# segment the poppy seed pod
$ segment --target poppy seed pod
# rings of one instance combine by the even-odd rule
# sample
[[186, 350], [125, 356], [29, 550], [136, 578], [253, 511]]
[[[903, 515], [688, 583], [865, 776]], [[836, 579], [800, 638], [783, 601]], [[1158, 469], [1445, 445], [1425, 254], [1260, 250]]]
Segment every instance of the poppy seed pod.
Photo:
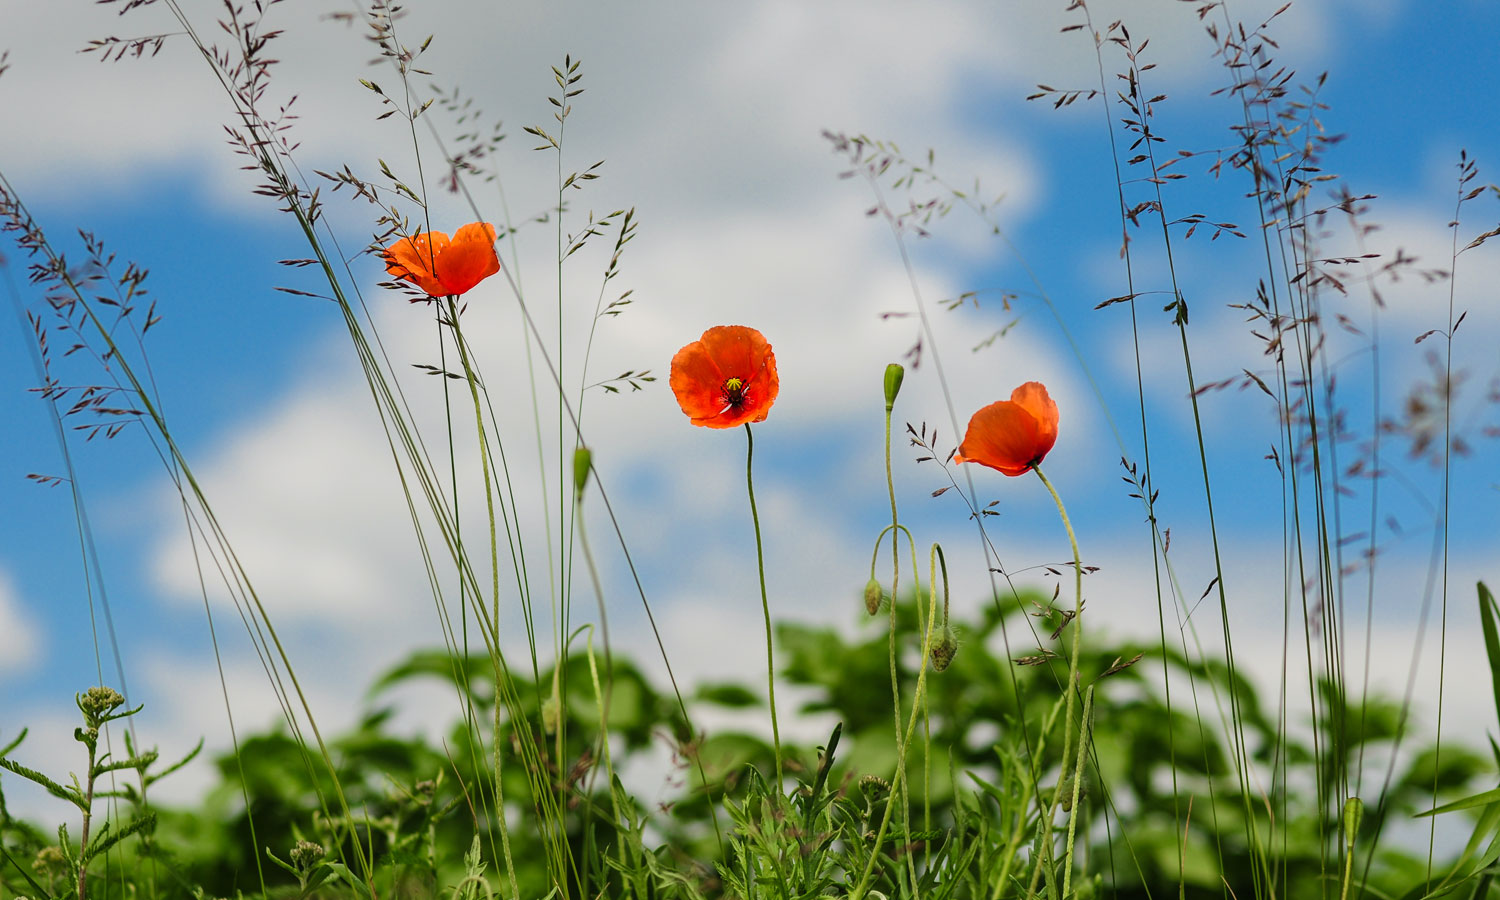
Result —
[[904, 367], [896, 363], [890, 363], [886, 368], [884, 376], [884, 385], [885, 407], [888, 412], [892, 410], [897, 396], [901, 388], [904, 377]]
[[864, 590], [864, 602], [868, 615], [875, 616], [879, 611], [883, 595], [883, 589], [877, 579], [871, 577]]

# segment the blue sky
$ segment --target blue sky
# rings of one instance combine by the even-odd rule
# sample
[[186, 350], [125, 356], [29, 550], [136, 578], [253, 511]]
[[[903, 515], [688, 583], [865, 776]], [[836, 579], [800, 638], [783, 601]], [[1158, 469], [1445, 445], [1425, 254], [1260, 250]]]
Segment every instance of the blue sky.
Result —
[[[1040, 82], [1067, 89], [1097, 86], [1091, 47], [1062, 9], [991, 10], [987, 4], [739, 3], [732, 11], [658, 3], [608, 11], [451, 2], [426, 5], [404, 34], [436, 36], [426, 64], [506, 123], [499, 163], [516, 216], [547, 208], [555, 169], [520, 126], [548, 121], [549, 67], [569, 52], [584, 61], [585, 88], [568, 127], [567, 168], [606, 159], [603, 178], [575, 197], [572, 215], [635, 206], [642, 222], [619, 282], [638, 302], [601, 328], [592, 373], [665, 368], [674, 350], [716, 323], [757, 325], [778, 349], [783, 395], [757, 435], [757, 491], [767, 523], [772, 607], [784, 616], [850, 624], [886, 504], [880, 460], [880, 371], [912, 343], [914, 320], [880, 318], [914, 303], [888, 228], [863, 214], [873, 197], [860, 178], [842, 180], [822, 128], [887, 138], [965, 187], [979, 176], [1003, 226], [1081, 347], [1076, 357], [1013, 253], [961, 208], [909, 244], [926, 303], [972, 290], [1020, 292], [1008, 313], [987, 293], [980, 308], [933, 314], [960, 418], [1029, 379], [1046, 381], [1062, 409], [1061, 437], [1047, 468], [1075, 515], [1086, 560], [1104, 567], [1090, 584], [1090, 611], [1102, 629], [1155, 633], [1149, 542], [1119, 477], [1119, 450], [1083, 370], [1086, 362], [1133, 458], [1140, 451], [1127, 307], [1092, 308], [1125, 291], [1113, 168], [1099, 99], [1060, 110], [1023, 99]], [[64, 22], [18, 0], [0, 0], [12, 52], [0, 98], [11, 119], [48, 125], [0, 138], [0, 168], [50, 235], [71, 249], [79, 226], [147, 269], [163, 321], [149, 336], [149, 354], [175, 432], [333, 722], [353, 716], [337, 699], [412, 648], [440, 642], [382, 440], [333, 306], [273, 289], [319, 290], [311, 275], [274, 262], [307, 255], [293, 222], [256, 197], [221, 136], [229, 109], [184, 44], [151, 59], [103, 66], [72, 51], [97, 35], [168, 30], [151, 9], [122, 24], [96, 10]], [[1479, 185], [1495, 180], [1500, 125], [1487, 111], [1500, 85], [1489, 42], [1500, 21], [1493, 4], [1330, 3], [1298, 4], [1271, 27], [1298, 85], [1328, 70], [1321, 121], [1340, 141], [1325, 163], [1370, 201], [1371, 250], [1415, 254], [1420, 268], [1447, 268], [1459, 148], [1479, 160]], [[756, 676], [758, 648], [704, 646], [702, 634], [758, 627], [753, 555], [743, 502], [742, 437], [687, 427], [662, 379], [642, 393], [590, 398], [590, 442], [613, 489], [678, 665], [694, 677]], [[0, 738], [29, 723], [43, 748], [65, 748], [68, 697], [98, 676], [69, 494], [27, 483], [26, 473], [61, 471], [58, 448], [14, 314], [0, 315], [0, 505]], [[134, 699], [146, 701], [162, 744], [227, 743], [203, 609], [160, 465], [136, 432], [105, 442], [72, 440]], [[1280, 647], [1280, 485], [1265, 455], [1278, 429], [1265, 395], [1231, 389], [1202, 399], [1236, 635]], [[1454, 368], [1470, 373], [1456, 408], [1475, 433], [1473, 455], [1455, 460], [1452, 545], [1453, 682], [1472, 673], [1472, 580], [1496, 580], [1500, 451], [1476, 432], [1500, 420], [1483, 390], [1500, 373], [1495, 244], [1460, 257], [1454, 302], [1470, 314], [1454, 339]], [[373, 76], [360, 35], [312, 14], [287, 12], [278, 91], [298, 94], [303, 168], [414, 171], [411, 145], [356, 81]], [[1094, 6], [1096, 25], [1123, 17], [1156, 66], [1146, 74], [1166, 152], [1232, 147], [1236, 105], [1192, 6], [1163, 2]], [[1147, 399], [1163, 524], [1172, 527], [1184, 594], [1195, 599], [1211, 577], [1196, 449], [1176, 333], [1154, 293], [1139, 304]], [[1199, 383], [1268, 368], [1239, 311], [1264, 269], [1256, 240], [1173, 237]], [[1375, 615], [1377, 653], [1402, 653], [1383, 687], [1403, 683], [1431, 540], [1419, 499], [1438, 496], [1435, 475], [1393, 440], [1386, 452], [1413, 488], [1389, 487], [1380, 508], [1407, 526], [1382, 559]], [[1382, 407], [1393, 413], [1441, 340], [1411, 341], [1447, 319], [1448, 287], [1408, 275], [1382, 287]], [[946, 481], [898, 441], [896, 484], [917, 537], [956, 548], [960, 604], [978, 605], [986, 579], [959, 503], [928, 495]], [[1064, 560], [1068, 547], [1040, 485], [975, 471], [981, 501], [1002, 500], [991, 532], [1011, 569]], [[493, 384], [516, 384], [516, 404], [501, 415], [528, 442], [522, 347], [512, 298], [495, 278], [470, 295], [473, 329]], [[1254, 226], [1244, 176], [1193, 157], [1166, 191], [1170, 210]], [[398, 367], [436, 361], [430, 313], [372, 289], [383, 273], [367, 256], [352, 264]], [[251, 723], [269, 723], [275, 706], [227, 608], [218, 618], [237, 707]], [[1329, 345], [1354, 431], [1368, 431], [1370, 356], [1352, 336]], [[929, 365], [909, 374], [897, 416], [954, 435]], [[604, 260], [582, 253], [564, 281], [570, 342], [586, 327]], [[551, 305], [550, 233], [533, 227], [520, 238], [521, 272], [533, 303]], [[603, 555], [622, 642], [644, 647], [644, 625], [616, 554]], [[1143, 229], [1133, 246], [1138, 290], [1170, 287], [1158, 239]], [[365, 245], [375, 225], [368, 207], [329, 205], [345, 250]], [[1490, 193], [1464, 207], [1463, 236], [1495, 227], [1500, 206]], [[431, 378], [407, 382], [429, 426], [441, 403]], [[1358, 290], [1326, 307], [1366, 326], [1369, 298]], [[21, 253], [4, 244], [11, 279], [27, 309], [41, 302], [20, 276]], [[1478, 699], [1453, 696], [1476, 735], [1494, 718]], [[440, 196], [434, 224], [469, 222], [462, 205]], [[1229, 13], [1258, 23], [1275, 5], [1234, 3]], [[1329, 221], [1328, 254], [1353, 252], [1338, 223]], [[969, 348], [1016, 317], [1021, 322], [987, 351]], [[1351, 522], [1370, 515], [1366, 492], [1345, 507]], [[417, 709], [404, 720], [416, 728], [444, 720]], [[1200, 632], [1218, 634], [1217, 611], [1203, 611]], [[184, 4], [208, 28], [213, 4]], [[480, 201], [488, 219], [503, 219], [490, 191]], [[467, 25], [490, 16], [494, 34]], [[1280, 672], [1278, 655], [1255, 674]]]

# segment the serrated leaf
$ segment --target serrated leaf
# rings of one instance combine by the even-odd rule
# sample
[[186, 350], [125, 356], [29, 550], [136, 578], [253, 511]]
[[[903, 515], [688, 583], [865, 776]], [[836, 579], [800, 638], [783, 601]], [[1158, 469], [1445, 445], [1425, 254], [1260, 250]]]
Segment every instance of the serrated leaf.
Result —
[[154, 826], [157, 815], [153, 812], [137, 818], [121, 829], [111, 832], [107, 823], [98, 836], [83, 853], [82, 860], [86, 863], [93, 858], [105, 852], [126, 838], [143, 830]]
[[70, 789], [57, 783], [41, 773], [4, 758], [0, 758], [0, 767], [8, 770], [41, 786], [54, 796], [69, 801], [84, 810], [86, 804], [81, 793], [76, 788]]

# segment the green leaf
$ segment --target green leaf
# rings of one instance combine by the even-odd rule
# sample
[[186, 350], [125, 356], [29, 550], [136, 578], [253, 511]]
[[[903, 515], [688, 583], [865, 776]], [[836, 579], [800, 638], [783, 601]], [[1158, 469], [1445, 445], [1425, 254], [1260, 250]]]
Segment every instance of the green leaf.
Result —
[[85, 808], [86, 804], [81, 793], [62, 786], [41, 773], [4, 758], [0, 758], [0, 767], [8, 770], [41, 786], [54, 796], [68, 801], [76, 805], [81, 809]]
[[[336, 877], [346, 882], [358, 896], [371, 897], [370, 891], [367, 885], [342, 863], [336, 862], [327, 862], [322, 864], [331, 870]], [[324, 880], [325, 884], [334, 879], [330, 878]]]
[[201, 737], [195, 748], [178, 761], [158, 772], [147, 776], [145, 781], [148, 786], [177, 771], [186, 765], [198, 756], [204, 747], [204, 739]]
[[42, 897], [48, 896], [49, 892], [36, 881], [32, 877], [9, 853], [1, 843], [0, 846], [0, 854], [3, 854], [5, 858], [27, 882], [37, 896]]
[[84, 852], [82, 858], [84, 863], [103, 853], [124, 839], [143, 830], [153, 827], [156, 821], [156, 813], [150, 813], [137, 818], [124, 827], [111, 833], [109, 831], [109, 823], [107, 823], [98, 836]]
[[1500, 800], [1500, 787], [1482, 792], [1414, 815], [1415, 818], [1419, 818], [1483, 806]]
[[8, 756], [22, 743], [27, 736], [29, 729], [23, 728], [14, 740], [3, 748], [0, 748], [0, 758]]
[[270, 861], [274, 863], [279, 867], [296, 877], [300, 877], [300, 872], [289, 863], [276, 856], [270, 847], [265, 847], [265, 853]]
[[154, 750], [141, 755], [120, 760], [96, 764], [94, 774], [95, 778], [106, 773], [121, 770], [143, 768], [156, 760], [157, 754]]
[[1496, 704], [1497, 716], [1500, 716], [1500, 623], [1500, 608], [1497, 604], [1494, 596], [1484, 582], [1478, 582], [1477, 590], [1484, 640], [1492, 678], [1492, 687]]
[[762, 702], [760, 695], [742, 685], [733, 683], [712, 683], [701, 686], [696, 693], [697, 699], [718, 705], [733, 708], [746, 708], [758, 705]]

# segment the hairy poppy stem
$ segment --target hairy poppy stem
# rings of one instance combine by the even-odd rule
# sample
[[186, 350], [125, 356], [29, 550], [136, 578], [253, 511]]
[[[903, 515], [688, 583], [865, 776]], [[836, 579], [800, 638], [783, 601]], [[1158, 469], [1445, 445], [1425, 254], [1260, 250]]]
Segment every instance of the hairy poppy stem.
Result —
[[[897, 530], [900, 526], [893, 476], [891, 441], [893, 407], [904, 372], [899, 366], [888, 366], [885, 378], [884, 450], [888, 492], [892, 517], [891, 533], [892, 549], [892, 577], [889, 610], [888, 651], [893, 701], [893, 721], [898, 755], [903, 771], [896, 782], [900, 787], [887, 802], [894, 803], [899, 799], [902, 809], [903, 825], [907, 833], [911, 833], [909, 786], [904, 775], [906, 748], [902, 733], [901, 699], [897, 660], [897, 609], [900, 573], [898, 535]], [[916, 881], [914, 854], [907, 854], [907, 867], [915, 887]], [[919, 595], [916, 605], [920, 614], [921, 603]], [[914, 559], [913, 576], [916, 569]]]
[[[923, 708], [931, 651], [933, 647], [933, 628], [937, 615], [937, 589], [939, 566], [941, 560], [945, 597], [948, 591], [946, 563], [939, 545], [934, 543], [929, 555], [929, 576], [928, 607], [921, 645], [919, 669], [912, 708], [903, 733], [898, 727], [898, 759], [892, 787], [881, 822], [870, 844], [870, 851], [860, 878], [855, 887], [848, 895], [852, 900], [865, 900], [883, 842], [889, 828], [906, 774], [906, 752], [911, 743], [918, 715]], [[918, 614], [920, 618], [921, 597], [918, 589]]]
[[773, 641], [772, 628], [766, 589], [762, 540], [754, 494], [752, 469], [753, 453], [753, 432], [748, 422], [744, 427], [747, 435], [747, 488], [756, 542], [758, 572], [765, 627], [768, 674], [768, 696], [770, 708], [778, 794], [782, 789], [783, 779], [783, 763], [775, 701]]
[[[1068, 623], [1073, 629], [1072, 644], [1069, 660], [1069, 670], [1066, 686], [1066, 710], [1064, 722], [1064, 741], [1061, 755], [1065, 772], [1070, 755], [1081, 639], [1081, 613], [1083, 604], [1081, 559], [1075, 533], [1060, 496], [1038, 465], [1031, 466], [1053, 498], [1068, 536], [1073, 555], [1075, 575], [1075, 605], [1072, 617]], [[1048, 833], [1034, 870], [1028, 895], [1034, 894], [1045, 862], [1051, 855], [1050, 829], [1067, 779], [1060, 777], [1051, 801], [1048, 806], [1043, 827]], [[1071, 839], [1066, 852], [1070, 867], [1073, 853]], [[1078, 817], [1076, 806], [1069, 814], [1073, 817]], [[1080, 726], [1080, 746], [1084, 735]], [[1074, 830], [1070, 824], [1070, 836]]]

